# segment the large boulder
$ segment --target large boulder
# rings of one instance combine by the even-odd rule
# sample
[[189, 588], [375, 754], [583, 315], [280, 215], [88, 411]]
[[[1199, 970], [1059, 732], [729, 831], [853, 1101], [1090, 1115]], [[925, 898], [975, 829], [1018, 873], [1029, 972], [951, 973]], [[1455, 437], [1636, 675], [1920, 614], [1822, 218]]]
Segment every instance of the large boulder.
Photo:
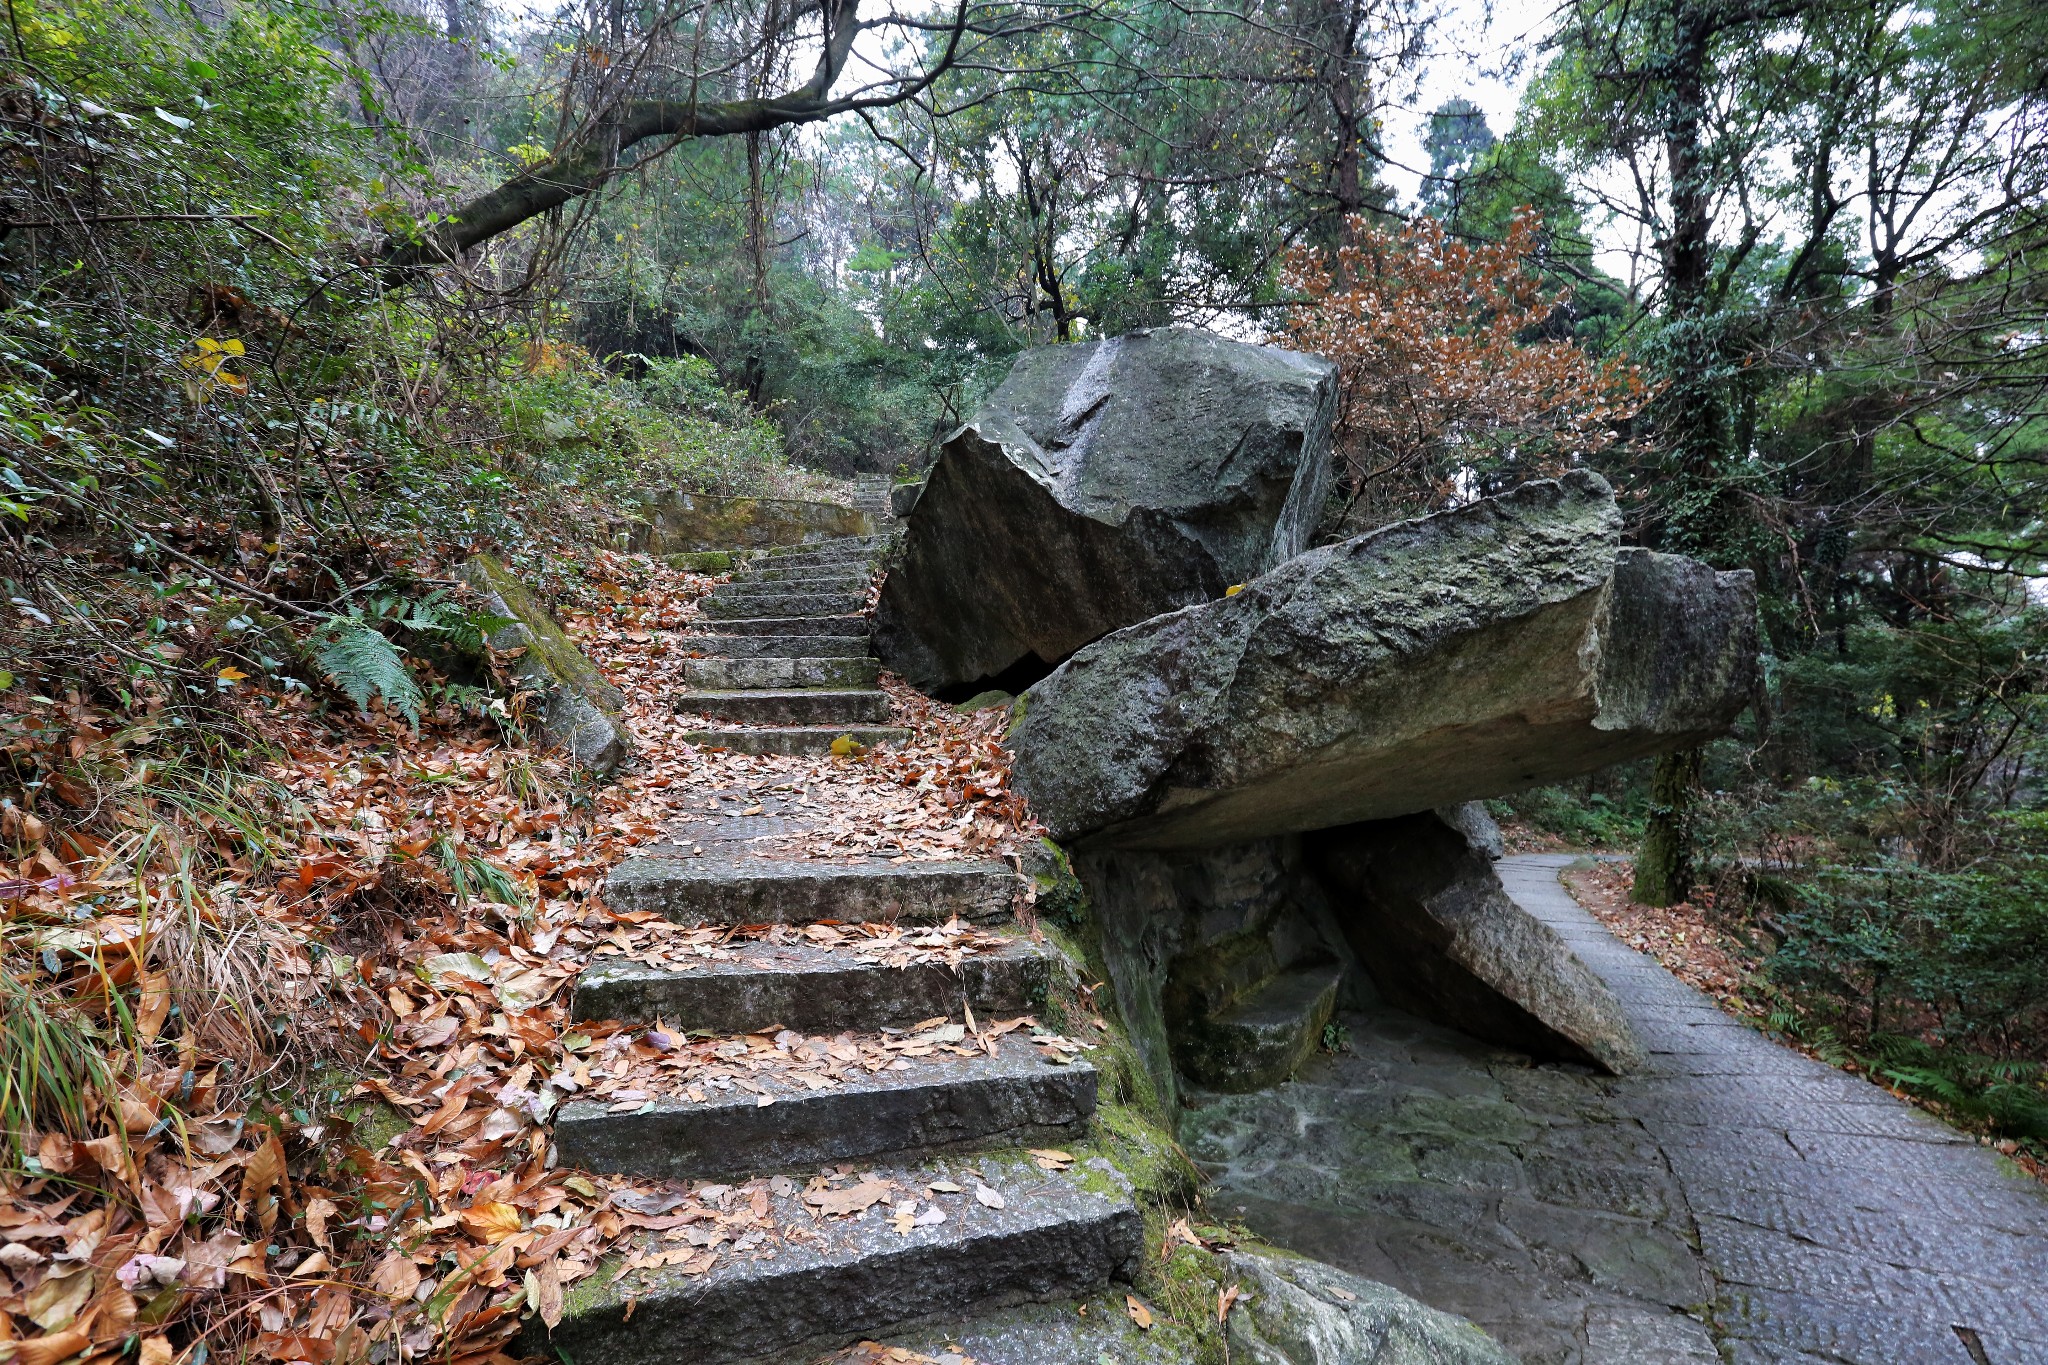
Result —
[[1556, 931], [1518, 906], [1505, 892], [1485, 848], [1438, 813], [1425, 813], [1322, 831], [1304, 839], [1305, 859], [1323, 883], [1334, 917], [1387, 1003], [1493, 1043], [1542, 1058], [1590, 1063], [1618, 1074], [1640, 1065], [1644, 1057], [1617, 999]]
[[1230, 1358], [1244, 1365], [1514, 1365], [1514, 1358], [1470, 1321], [1430, 1308], [1392, 1288], [1304, 1258], [1237, 1250], [1224, 1253], [1221, 1268], [1240, 1291], [1226, 1322]]
[[511, 622], [494, 631], [487, 641], [493, 650], [515, 654], [512, 674], [540, 696], [542, 739], [550, 746], [566, 750], [574, 760], [602, 775], [612, 774], [632, 751], [632, 736], [623, 718], [624, 694], [607, 682], [595, 664], [577, 648], [542, 605], [506, 566], [492, 556], [478, 556], [464, 566], [460, 577], [481, 597], [488, 611]]
[[1594, 474], [1577, 472], [1299, 555], [1235, 594], [1135, 624], [1088, 646], [1020, 698], [1011, 739], [1017, 784], [1055, 837], [1113, 847], [1190, 848], [1397, 816], [1505, 793], [1721, 735], [1751, 697], [1757, 664], [1751, 575], [1717, 571], [1685, 558], [1619, 546], [1620, 519], [1610, 487]]
[[991, 681], [1028, 682], [1103, 634], [1176, 608], [1204, 602], [1300, 553], [1317, 523], [1330, 481], [1329, 441], [1336, 400], [1335, 367], [1314, 356], [1230, 341], [1199, 329], [1173, 328], [1026, 352], [986, 405], [948, 441], [909, 513], [902, 554], [887, 577], [875, 617], [874, 644], [884, 664], [927, 691], [974, 690]]

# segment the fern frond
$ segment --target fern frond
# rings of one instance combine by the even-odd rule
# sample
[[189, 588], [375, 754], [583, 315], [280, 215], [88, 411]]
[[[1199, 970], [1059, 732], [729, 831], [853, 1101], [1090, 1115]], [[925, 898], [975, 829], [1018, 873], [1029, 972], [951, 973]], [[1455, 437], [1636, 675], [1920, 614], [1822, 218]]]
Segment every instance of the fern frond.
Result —
[[415, 731], [419, 726], [424, 697], [405, 666], [399, 648], [364, 621], [353, 617], [330, 616], [314, 633], [308, 645], [313, 661], [323, 674], [361, 710], [367, 710], [372, 697], [382, 698], [387, 708], [405, 717]]

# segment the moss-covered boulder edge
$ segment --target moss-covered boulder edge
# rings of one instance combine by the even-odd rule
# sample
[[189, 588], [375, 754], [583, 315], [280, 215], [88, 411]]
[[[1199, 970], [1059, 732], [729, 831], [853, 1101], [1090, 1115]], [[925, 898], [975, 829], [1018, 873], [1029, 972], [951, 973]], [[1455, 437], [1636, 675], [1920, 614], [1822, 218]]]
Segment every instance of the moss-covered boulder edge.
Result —
[[512, 674], [522, 683], [540, 696], [542, 741], [568, 752], [575, 761], [603, 777], [615, 772], [633, 750], [632, 735], [623, 718], [624, 696], [576, 646], [528, 588], [497, 558], [480, 554], [462, 568], [460, 578], [481, 597], [490, 613], [512, 621], [489, 636], [491, 650], [513, 655]]
[[[1081, 1180], [1104, 1194], [1129, 1194], [1144, 1215], [1147, 1247], [1133, 1292], [1162, 1325], [1170, 1325], [1188, 1365], [1387, 1365], [1425, 1360], [1437, 1365], [1513, 1365], [1513, 1358], [1473, 1323], [1417, 1302], [1393, 1288], [1266, 1244], [1204, 1208], [1204, 1178], [1173, 1136], [1169, 1103], [1131, 1041], [1111, 990], [1093, 985], [1109, 981], [1101, 936], [1086, 889], [1059, 846], [1047, 839], [1021, 860], [1039, 930], [1076, 969], [1050, 985], [1042, 1023], [1064, 1032], [1082, 1018], [1105, 1023], [1091, 1057], [1103, 1078], [1090, 1141], [1073, 1153]], [[1229, 1314], [1219, 1322], [1218, 1305], [1235, 1289]]]

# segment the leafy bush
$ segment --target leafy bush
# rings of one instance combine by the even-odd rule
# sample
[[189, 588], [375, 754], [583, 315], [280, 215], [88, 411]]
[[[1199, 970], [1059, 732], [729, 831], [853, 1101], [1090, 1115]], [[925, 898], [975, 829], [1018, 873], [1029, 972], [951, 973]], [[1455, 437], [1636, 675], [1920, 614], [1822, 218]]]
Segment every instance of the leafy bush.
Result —
[[1577, 846], [1597, 848], [1628, 846], [1640, 839], [1647, 810], [1646, 799], [1639, 783], [1623, 785], [1615, 795], [1596, 790], [1582, 795], [1565, 786], [1537, 787], [1486, 803], [1497, 819], [1517, 820], [1542, 833], [1551, 834]]

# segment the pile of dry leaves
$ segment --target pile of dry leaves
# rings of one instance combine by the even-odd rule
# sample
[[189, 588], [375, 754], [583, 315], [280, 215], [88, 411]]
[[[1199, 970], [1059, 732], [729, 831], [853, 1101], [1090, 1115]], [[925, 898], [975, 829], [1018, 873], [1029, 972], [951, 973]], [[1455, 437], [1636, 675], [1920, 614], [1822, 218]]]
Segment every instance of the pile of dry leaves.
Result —
[[[687, 1268], [704, 1272], [726, 1254], [762, 1254], [791, 1230], [760, 1227], [752, 1187], [666, 1186], [551, 1170], [547, 1123], [556, 1104], [589, 1088], [623, 1104], [636, 1068], [653, 1068], [667, 1086], [754, 1082], [764, 1052], [805, 1086], [841, 1068], [893, 1065], [920, 1049], [991, 1047], [1005, 1026], [949, 1022], [892, 1038], [687, 1040], [665, 1051], [651, 1032], [571, 1028], [565, 988], [596, 953], [696, 957], [803, 931], [763, 926], [734, 934], [668, 933], [595, 899], [604, 871], [633, 845], [657, 840], [694, 793], [794, 785], [828, 816], [778, 856], [968, 856], [1013, 850], [1038, 833], [1008, 782], [996, 716], [964, 717], [892, 690], [915, 741], [889, 753], [752, 759], [685, 746], [665, 700], [680, 685], [681, 627], [710, 583], [641, 557], [593, 554], [564, 623], [630, 698], [643, 758], [614, 786], [599, 788], [493, 726], [442, 708], [416, 734], [391, 718], [317, 705], [303, 692], [235, 691], [240, 721], [271, 756], [258, 777], [194, 788], [154, 785], [135, 719], [78, 698], [34, 701], [8, 719], [16, 764], [61, 777], [95, 764], [105, 783], [68, 792], [45, 781], [37, 810], [8, 803], [6, 832], [23, 854], [0, 881], [5, 1066], [0, 1078], [0, 1362], [47, 1365], [72, 1358], [198, 1364], [223, 1353], [264, 1361], [503, 1362], [524, 1317], [558, 1318], [565, 1290], [628, 1234], [677, 1232]], [[878, 925], [826, 928], [847, 950], [889, 961], [966, 956], [988, 946], [965, 925], [911, 935]]]

